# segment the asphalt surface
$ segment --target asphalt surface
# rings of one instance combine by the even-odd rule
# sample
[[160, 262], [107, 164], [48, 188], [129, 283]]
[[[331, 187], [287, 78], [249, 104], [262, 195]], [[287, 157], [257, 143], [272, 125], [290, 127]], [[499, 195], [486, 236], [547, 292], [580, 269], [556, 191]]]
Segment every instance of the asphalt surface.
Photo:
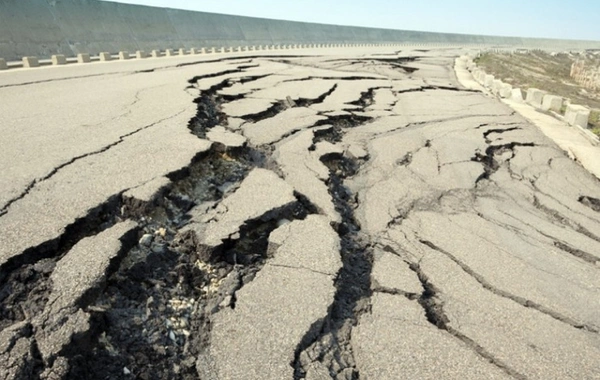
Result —
[[468, 50], [408, 47], [317, 50], [182, 57], [0, 72], [1, 147], [0, 174], [0, 379], [600, 379], [600, 181], [579, 162], [593, 169], [593, 148], [566, 127], [521, 105], [503, 103], [475, 83], [457, 58]]

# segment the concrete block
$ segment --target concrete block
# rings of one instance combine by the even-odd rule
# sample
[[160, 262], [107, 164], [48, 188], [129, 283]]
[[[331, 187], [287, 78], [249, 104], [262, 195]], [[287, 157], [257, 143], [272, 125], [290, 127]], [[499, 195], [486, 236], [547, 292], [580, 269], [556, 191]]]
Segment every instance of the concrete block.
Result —
[[207, 52], [206, 48], [201, 48], [199, 52], [199, 54], [206, 54]]
[[90, 54], [86, 53], [79, 53], [77, 56], [77, 62], [80, 63], [88, 63], [91, 61]]
[[159, 50], [152, 50], [151, 55], [152, 57], [156, 58], [161, 57], [161, 51]]
[[556, 112], [560, 112], [561, 107], [562, 109], [563, 102], [563, 98], [559, 96], [553, 95], [545, 95], [543, 98], [541, 109], [546, 111], [551, 110]]
[[6, 61], [4, 59], [0, 58], [0, 70], [6, 70], [8, 67]]
[[485, 74], [484, 83], [485, 87], [492, 89], [490, 88], [492, 88], [494, 79], [495, 79], [493, 75], [488, 75], [490, 74], [486, 75]]
[[500, 80], [496, 79], [493, 80], [492, 88], [492, 92], [495, 94], [499, 94], [499, 92], [503, 84], [504, 83]]
[[512, 94], [512, 86], [509, 84], [503, 83], [503, 84], [499, 91], [499, 94], [501, 98], [511, 98]]
[[198, 54], [198, 50], [195, 48], [191, 48], [189, 52], [191, 55], [195, 55]]
[[214, 47], [213, 47], [209, 49], [209, 53], [213, 54], [217, 52], [217, 49]]
[[39, 62], [37, 57], [22, 57], [23, 67], [28, 68], [32, 68], [37, 67], [39, 66]]
[[534, 107], [541, 108], [543, 100], [543, 98], [546, 94], [547, 93], [543, 91], [535, 88], [529, 88], [527, 91], [526, 99], [525, 101], [530, 104], [534, 106]]
[[521, 89], [519, 88], [513, 88], [511, 94], [511, 100], [512, 100], [519, 103], [523, 103], [523, 99]]
[[59, 55], [52, 55], [51, 59], [52, 63], [52, 65], [64, 65], [67, 63], [65, 55], [57, 54]]
[[588, 108], [579, 105], [569, 104], [566, 109], [565, 115], [565, 119], [569, 125], [575, 126], [576, 125], [587, 129], [590, 112]]
[[226, 52], [226, 48], [225, 47], [221, 47], [219, 50], [220, 53], [225, 53]]
[[178, 55], [180, 56], [187, 55], [187, 53], [186, 49], [182, 48], [181, 47], [178, 51]]
[[99, 57], [100, 61], [111, 61], [112, 59], [112, 57], [110, 53], [106, 52], [101, 52], [100, 54], [99, 52]]
[[120, 51], [119, 54], [119, 59], [122, 60], [128, 60], [130, 57], [129, 52], [125, 51]]
[[136, 51], [136, 58], [139, 59], [143, 59], [148, 57], [146, 56], [148, 56], [146, 52], [141, 50], [137, 50], [139, 51]]
[[165, 52], [165, 56], [170, 57], [174, 56], [174, 51], [171, 49], [166, 49]]

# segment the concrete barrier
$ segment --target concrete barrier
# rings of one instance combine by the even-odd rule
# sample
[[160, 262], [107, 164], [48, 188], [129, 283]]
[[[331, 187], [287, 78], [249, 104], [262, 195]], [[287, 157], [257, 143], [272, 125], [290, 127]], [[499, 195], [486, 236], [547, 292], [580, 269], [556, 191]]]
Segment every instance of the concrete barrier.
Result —
[[8, 67], [6, 61], [2, 58], [0, 58], [0, 70], [4, 70], [8, 69]]
[[156, 49], [151, 51], [151, 55], [154, 59], [155, 58], [161, 57], [161, 51]]
[[492, 88], [492, 92], [495, 94], [499, 94], [500, 91], [502, 87], [503, 83], [502, 81], [498, 79], [494, 79], [493, 81]]
[[55, 54], [57, 55], [52, 55], [51, 59], [52, 63], [52, 65], [66, 65], [67, 63], [66, 57], [64, 55], [60, 54]]
[[79, 53], [77, 56], [77, 62], [80, 63], [87, 63], [91, 62], [91, 59], [89, 54], [87, 53]]
[[187, 53], [186, 49], [182, 48], [181, 47], [178, 51], [178, 55], [180, 56], [187, 55]]
[[126, 60], [130, 59], [130, 57], [129, 52], [125, 51], [120, 51], [118, 55], [119, 56], [119, 60]]
[[484, 85], [485, 83], [485, 79], [487, 75], [486, 73], [482, 71], [479, 75], [478, 80], [480, 84]]
[[198, 54], [198, 49], [194, 48], [191, 48], [189, 52], [191, 54], [189, 55], [194, 55]]
[[559, 96], [553, 95], [545, 95], [542, 102], [541, 109], [546, 111], [551, 110], [556, 112], [560, 112], [561, 109], [563, 104], [563, 98]]
[[111, 61], [112, 59], [112, 57], [110, 53], [106, 52], [101, 52], [100, 54], [99, 52], [99, 57], [100, 61]]
[[174, 56], [174, 51], [171, 49], [165, 49], [165, 55], [166, 57], [170, 57]]
[[511, 98], [512, 94], [512, 89], [513, 91], [512, 85], [505, 83], [503, 83], [499, 91], [499, 94], [501, 98]]
[[23, 67], [28, 68], [40, 67], [39, 66], [39, 62], [37, 57], [22, 57]]
[[136, 52], [136, 59], [142, 59], [147, 58], [148, 54], [145, 51], [139, 50], [137, 51]]
[[511, 100], [512, 100], [519, 103], [523, 103], [524, 101], [522, 94], [522, 92], [520, 88], [513, 88], [511, 94]]
[[565, 119], [567, 123], [573, 126], [579, 126], [587, 129], [590, 112], [590, 110], [584, 106], [569, 104], [566, 109], [565, 115]]
[[534, 88], [528, 88], [527, 93], [525, 101], [530, 104], [537, 108], [541, 108], [543, 100], [544, 97], [547, 93], [541, 90]]

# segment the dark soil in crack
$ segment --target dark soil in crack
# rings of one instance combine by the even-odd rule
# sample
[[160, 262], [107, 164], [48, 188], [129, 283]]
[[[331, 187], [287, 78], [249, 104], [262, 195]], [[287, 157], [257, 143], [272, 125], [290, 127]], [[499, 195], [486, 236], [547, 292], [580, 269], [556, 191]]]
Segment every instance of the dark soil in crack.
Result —
[[580, 203], [584, 205], [597, 212], [600, 212], [600, 199], [595, 198], [587, 196], [581, 196], [578, 200]]
[[77, 243], [84, 238], [95, 235], [119, 222], [123, 218], [119, 211], [121, 204], [119, 197], [111, 197], [107, 202], [89, 211], [87, 216], [76, 221], [65, 228], [65, 232], [58, 238], [27, 250], [21, 255], [9, 260], [0, 270], [0, 331], [16, 322], [23, 321], [36, 315], [44, 309], [51, 291], [50, 277], [57, 262]]
[[315, 99], [307, 99], [301, 98], [294, 101], [295, 105], [295, 106], [302, 107], [308, 107], [315, 104], [319, 104], [323, 103], [328, 96], [329, 96], [337, 89], [338, 85], [334, 84], [329, 90], [320, 96]]
[[248, 122], [255, 123], [275, 116], [283, 111], [289, 107], [282, 101], [281, 101], [274, 104], [266, 110], [256, 114], [248, 115], [242, 117], [242, 119]]
[[371, 273], [373, 260], [370, 242], [360, 234], [360, 226], [354, 217], [355, 197], [343, 184], [343, 179], [356, 174], [359, 163], [339, 155], [327, 155], [322, 158], [323, 163], [330, 169], [329, 190], [333, 198], [337, 210], [342, 217], [342, 223], [336, 227], [341, 239], [341, 256], [343, 265], [335, 281], [336, 293], [332, 304], [325, 319], [314, 324], [297, 347], [294, 360], [292, 364], [295, 370], [294, 379], [305, 379], [307, 366], [316, 361], [328, 369], [331, 377], [335, 379], [359, 379], [360, 375], [355, 362], [350, 340], [352, 328], [358, 323], [359, 316], [370, 308], [369, 300], [371, 295]]
[[359, 106], [363, 108], [364, 109], [370, 106], [374, 103], [374, 100], [375, 90], [380, 89], [381, 89], [381, 87], [377, 87], [375, 88], [371, 88], [366, 92], [361, 93], [361, 97], [357, 100], [353, 102], [349, 103], [350, 104]]
[[496, 157], [508, 151], [512, 152], [511, 156], [508, 160], [514, 158], [516, 153], [515, 150], [516, 147], [532, 147], [536, 145], [533, 143], [526, 143], [513, 142], [501, 145], [490, 145], [486, 150], [484, 155], [477, 151], [471, 160], [475, 162], [481, 162], [484, 168], [484, 172], [476, 179], [475, 183], [479, 183], [481, 180], [488, 179], [500, 168], [501, 164], [497, 161]]
[[119, 268], [109, 279], [107, 288], [90, 309], [96, 312], [95, 344], [70, 358], [71, 373], [66, 378], [79, 379], [131, 378], [124, 374], [128, 372], [141, 379], [197, 379], [196, 360], [210, 343], [210, 316], [225, 307], [235, 307], [235, 292], [251, 280], [263, 266], [268, 256], [268, 237], [282, 219], [303, 219], [309, 213], [300, 200], [290, 206], [246, 223], [240, 230], [239, 238], [226, 241], [208, 256], [203, 256], [192, 234], [176, 234], [169, 228], [150, 223], [145, 228], [146, 236], [152, 236], [145, 244], [141, 242], [129, 252]]
[[[76, 342], [68, 348], [68, 372], [66, 379], [113, 379], [134, 377], [141, 379], [196, 379], [195, 356], [202, 346], [196, 345], [207, 337], [193, 335], [199, 325], [204, 326], [203, 318], [222, 301], [221, 294], [210, 292], [235, 269], [241, 279], [229, 289], [230, 293], [239, 288], [266, 256], [267, 236], [275, 228], [280, 215], [250, 223], [242, 229], [238, 240], [226, 242], [219, 253], [209, 262], [200, 261], [193, 236], [179, 235], [177, 230], [187, 223], [189, 209], [200, 204], [212, 205], [235, 190], [251, 169], [264, 166], [268, 160], [266, 153], [247, 147], [229, 150], [215, 143], [210, 151], [197, 156], [188, 167], [169, 175], [172, 183], [148, 203], [133, 199], [124, 199], [121, 210], [127, 217], [137, 220], [142, 228], [139, 242], [126, 255], [118, 267], [109, 275], [106, 287], [101, 294], [87, 309], [94, 317], [84, 346]], [[231, 84], [228, 79], [197, 98], [198, 113], [188, 124], [193, 133], [202, 138], [211, 127], [226, 123], [226, 117], [220, 110], [220, 99], [215, 92]], [[299, 201], [294, 210], [282, 210], [286, 218], [300, 217], [302, 207]]]
[[[139, 241], [125, 256], [118, 267], [109, 275], [105, 290], [85, 309], [93, 315], [92, 324], [87, 337], [71, 344], [66, 351], [68, 363], [67, 379], [125, 379], [134, 377], [140, 379], [198, 379], [196, 360], [210, 344], [210, 316], [225, 307], [235, 308], [235, 292], [251, 280], [263, 266], [268, 256], [268, 237], [282, 219], [292, 220], [304, 218], [316, 208], [297, 193], [297, 201], [288, 207], [270, 212], [255, 220], [247, 221], [237, 236], [208, 253], [198, 245], [194, 234], [177, 232], [189, 219], [188, 212], [196, 205], [212, 207], [235, 190], [252, 168], [269, 166], [269, 151], [262, 151], [249, 147], [230, 149], [215, 144], [209, 152], [198, 155], [188, 167], [170, 175], [172, 183], [158, 193], [152, 201], [144, 202], [134, 199], [124, 199], [121, 210], [127, 217], [137, 220], [142, 230]], [[197, 98], [198, 114], [190, 122], [190, 129], [200, 137], [216, 125], [226, 123], [226, 119], [220, 111], [221, 98], [215, 92], [230, 84], [228, 80]]]
[[369, 117], [354, 115], [344, 115], [340, 116], [330, 116], [326, 119], [318, 122], [316, 126], [329, 126], [329, 128], [314, 130], [313, 145], [308, 149], [314, 150], [317, 143], [321, 141], [327, 141], [333, 144], [341, 142], [345, 131], [343, 130], [359, 126], [373, 119]]

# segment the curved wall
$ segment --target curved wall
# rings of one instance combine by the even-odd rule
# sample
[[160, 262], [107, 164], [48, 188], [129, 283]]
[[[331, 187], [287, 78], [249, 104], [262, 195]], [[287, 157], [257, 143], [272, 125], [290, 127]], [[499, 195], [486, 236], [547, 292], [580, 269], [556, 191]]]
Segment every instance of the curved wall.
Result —
[[24, 56], [48, 57], [53, 54], [64, 54], [71, 57], [79, 53], [96, 54], [103, 51], [111, 52], [179, 48], [307, 43], [447, 43], [513, 46], [533, 48], [575, 49], [600, 48], [600, 42], [465, 35], [329, 25], [234, 16], [123, 4], [92, 0], [0, 0], [0, 59], [17, 60]]

